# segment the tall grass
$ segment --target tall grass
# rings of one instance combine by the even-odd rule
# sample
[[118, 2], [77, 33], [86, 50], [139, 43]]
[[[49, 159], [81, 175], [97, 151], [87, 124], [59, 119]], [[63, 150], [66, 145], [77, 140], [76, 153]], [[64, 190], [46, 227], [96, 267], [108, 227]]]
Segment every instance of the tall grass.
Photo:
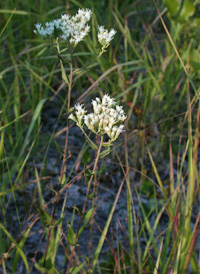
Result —
[[[167, 16], [167, 10], [163, 3], [155, 5], [153, 1], [89, 1], [20, 1], [9, 0], [0, 2], [0, 16], [1, 20], [0, 33], [1, 56], [0, 69], [0, 202], [1, 209], [0, 222], [0, 266], [3, 273], [23, 273], [21, 269], [33, 274], [36, 266], [42, 274], [48, 269], [49, 273], [136, 273], [199, 273], [200, 266], [198, 245], [199, 229], [199, 125], [200, 121], [199, 86], [199, 61], [194, 62], [194, 53], [199, 57], [198, 39], [189, 23], [176, 23]], [[67, 230], [62, 224], [64, 219], [68, 188], [75, 182], [78, 176], [84, 176], [87, 183], [90, 172], [88, 166], [78, 174], [76, 167], [86, 163], [90, 165], [94, 156], [85, 144], [74, 163], [73, 170], [68, 170], [65, 175], [65, 164], [70, 158], [69, 148], [63, 151], [57, 139], [67, 128], [66, 114], [70, 107], [66, 86], [64, 82], [64, 71], [68, 74], [70, 70], [44, 42], [35, 37], [33, 30], [34, 24], [39, 21], [45, 22], [58, 17], [66, 11], [72, 14], [80, 7], [93, 9], [91, 37], [77, 47], [73, 60], [73, 66], [76, 71], [72, 86], [71, 101], [87, 101], [87, 98], [108, 93], [124, 105], [127, 111], [126, 134], [112, 147], [112, 153], [107, 156], [124, 177], [118, 183], [118, 189], [103, 229], [95, 224], [101, 233], [98, 244], [86, 258], [81, 257], [77, 250], [74, 228], [75, 211], [81, 214], [82, 210], [75, 207]], [[123, 226], [118, 218], [118, 226], [126, 241], [117, 240], [117, 246], [109, 243], [108, 232], [115, 217], [114, 212], [121, 193], [125, 187], [127, 191], [127, 225]], [[96, 36], [96, 28], [99, 23], [117, 29], [117, 35], [105, 54], [93, 63], [91, 70], [81, 69], [88, 59], [93, 59], [98, 51]], [[33, 258], [35, 267], [29, 258], [26, 242], [37, 222], [42, 222], [44, 238], [51, 234], [51, 242], [47, 243], [46, 257], [42, 254], [43, 261], [38, 259], [36, 250]], [[53, 188], [47, 166], [51, 149], [56, 150], [61, 155], [58, 161], [63, 163], [60, 179], [60, 189]], [[65, 195], [57, 223], [53, 223], [54, 215], [49, 214], [52, 200], [46, 201], [44, 197], [47, 189], [51, 189], [56, 198]], [[51, 132], [45, 132], [42, 114], [51, 107], [58, 108], [55, 124], [51, 128]], [[22, 199], [18, 200], [19, 195], [26, 197], [28, 186], [34, 186], [33, 197], [27, 215], [21, 216]], [[89, 226], [98, 205], [81, 215], [83, 222], [80, 233]], [[58, 269], [56, 262], [57, 250], [62, 247], [65, 260], [63, 269]], [[11, 231], [9, 212], [11, 207], [16, 217], [15, 222], [16, 232]], [[111, 248], [105, 259], [102, 258], [102, 248], [106, 241]], [[103, 179], [104, 174], [99, 171], [96, 175]], [[37, 167], [37, 161], [41, 161], [41, 168]], [[185, 26], [187, 33], [180, 32]]]

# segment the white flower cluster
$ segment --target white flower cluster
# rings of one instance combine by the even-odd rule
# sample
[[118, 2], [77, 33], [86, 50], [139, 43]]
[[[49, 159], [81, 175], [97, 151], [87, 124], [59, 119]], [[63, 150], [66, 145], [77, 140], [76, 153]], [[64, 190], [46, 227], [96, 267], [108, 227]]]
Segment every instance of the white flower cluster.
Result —
[[76, 121], [78, 126], [82, 126], [83, 122], [83, 119], [85, 115], [88, 112], [85, 109], [83, 104], [81, 104], [77, 103], [74, 107], [76, 110], [75, 115], [76, 113], [76, 119], [73, 114], [71, 114], [69, 115], [69, 119], [71, 119], [75, 121], [75, 123]]
[[90, 29], [90, 26], [86, 23], [90, 20], [92, 13], [92, 11], [88, 9], [79, 9], [77, 14], [71, 17], [71, 16], [67, 14], [61, 15], [61, 18], [54, 20], [50, 22], [46, 22], [44, 27], [39, 23], [35, 25], [36, 29], [34, 32], [39, 34], [40, 35], [44, 38], [52, 38], [54, 34], [54, 30], [57, 29], [60, 33], [60, 37], [63, 39], [68, 41], [72, 46], [76, 46], [79, 42], [83, 40], [85, 36], [89, 33]]
[[[90, 19], [92, 15], [92, 11], [89, 9], [79, 9], [77, 13], [73, 17], [67, 14], [61, 15], [61, 18], [54, 20], [50, 22], [46, 22], [44, 26], [39, 23], [35, 24], [35, 28], [34, 33], [38, 33], [41, 36], [46, 39], [50, 39], [54, 38], [55, 29], [59, 33], [59, 37], [65, 40], [75, 47], [79, 42], [83, 40], [85, 36], [89, 33], [90, 27], [87, 23]], [[108, 47], [116, 32], [114, 29], [111, 29], [110, 32], [102, 26], [98, 26], [99, 31], [98, 34], [98, 40], [104, 49]]]
[[114, 37], [114, 36], [116, 33], [116, 31], [112, 28], [109, 33], [108, 30], [103, 27], [105, 26], [98, 26], [99, 30], [98, 36], [98, 40], [103, 47], [105, 48], [109, 46], [110, 42]]
[[80, 128], [85, 124], [91, 131], [100, 136], [102, 136], [106, 133], [110, 138], [111, 142], [117, 139], [120, 133], [122, 133], [124, 128], [123, 122], [126, 118], [125, 113], [122, 106], [117, 106], [115, 100], [108, 95], [104, 95], [102, 99], [97, 98], [94, 100], [92, 102], [94, 113], [86, 114], [87, 111], [84, 108], [84, 106], [79, 104], [75, 105], [76, 113], [75, 111], [76, 117], [72, 114], [70, 114], [69, 118], [75, 121]]
[[35, 24], [35, 26], [37, 30], [34, 30], [34, 33], [38, 33], [36, 32], [40, 33], [38, 34], [44, 37], [47, 37], [52, 35], [54, 31], [54, 23], [52, 22], [47, 22], [46, 21], [45, 26], [44, 28], [40, 23]]

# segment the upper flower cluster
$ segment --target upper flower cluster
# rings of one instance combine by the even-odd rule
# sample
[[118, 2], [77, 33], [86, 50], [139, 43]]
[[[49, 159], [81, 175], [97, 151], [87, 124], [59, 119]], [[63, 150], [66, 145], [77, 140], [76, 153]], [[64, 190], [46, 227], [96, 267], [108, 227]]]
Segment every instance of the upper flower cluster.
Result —
[[79, 9], [77, 14], [73, 16], [68, 15], [68, 14], [61, 15], [61, 18], [54, 20], [50, 22], [46, 22], [44, 27], [40, 24], [35, 24], [36, 30], [33, 31], [38, 34], [45, 38], [52, 38], [54, 34], [54, 30], [57, 29], [60, 33], [60, 37], [65, 40], [69, 41], [70, 45], [76, 46], [79, 42], [83, 40], [85, 36], [89, 33], [90, 29], [90, 26], [86, 23], [90, 20], [92, 13], [92, 11], [88, 9]]
[[118, 106], [113, 98], [108, 95], [104, 95], [101, 101], [101, 99], [97, 97], [96, 100], [92, 100], [92, 102], [94, 113], [86, 114], [87, 112], [84, 107], [84, 106], [79, 104], [79, 103], [75, 105], [76, 113], [75, 111], [76, 116], [70, 114], [69, 118], [75, 121], [80, 128], [85, 124], [91, 131], [100, 136], [107, 134], [110, 138], [110, 143], [117, 139], [120, 133], [124, 131], [124, 127], [123, 122], [126, 118], [125, 113], [122, 106]]
[[[44, 26], [39, 23], [35, 24], [35, 28], [34, 32], [39, 34], [41, 36], [46, 39], [50, 39], [54, 38], [55, 30], [59, 33], [59, 37], [70, 43], [74, 48], [79, 42], [83, 40], [85, 36], [89, 33], [91, 27], [87, 24], [90, 19], [92, 15], [92, 11], [89, 9], [79, 9], [77, 13], [73, 17], [68, 14], [61, 15], [61, 18], [54, 20], [50, 22], [46, 22]], [[109, 46], [110, 42], [113, 38], [116, 32], [114, 29], [111, 29], [110, 32], [102, 26], [99, 25], [98, 40], [104, 49]]]

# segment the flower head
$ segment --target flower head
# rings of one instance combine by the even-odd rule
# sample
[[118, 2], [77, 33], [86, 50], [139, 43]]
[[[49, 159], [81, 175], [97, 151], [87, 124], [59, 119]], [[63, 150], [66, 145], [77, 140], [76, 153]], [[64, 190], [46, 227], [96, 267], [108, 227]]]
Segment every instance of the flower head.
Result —
[[105, 26], [98, 26], [99, 30], [98, 36], [98, 40], [103, 47], [106, 48], [110, 45], [111, 40], [113, 39], [115, 34], [116, 34], [116, 31], [112, 28], [109, 33], [108, 30], [103, 27]]
[[91, 102], [93, 106], [93, 113], [86, 114], [87, 112], [82, 105], [78, 104], [75, 105], [76, 113], [75, 111], [76, 117], [71, 114], [68, 118], [76, 121], [77, 125], [81, 127], [85, 125], [93, 132], [99, 136], [104, 136], [102, 135], [106, 134], [110, 137], [110, 143], [117, 139], [120, 133], [124, 132], [124, 127], [123, 123], [126, 118], [126, 116], [122, 106], [118, 106], [113, 98], [106, 94], [102, 99], [97, 98]]
[[[66, 41], [70, 46], [74, 47], [86, 37], [90, 31], [90, 27], [88, 23], [92, 15], [92, 11], [89, 9], [79, 9], [77, 13], [73, 16], [66, 14], [61, 15], [61, 17], [50, 22], [46, 22], [43, 26], [39, 23], [35, 24], [35, 28], [34, 33], [39, 34], [43, 38], [48, 40], [57, 39], [62, 39]], [[116, 33], [116, 32], [113, 28], [109, 31], [102, 26], [98, 26], [99, 31], [98, 34], [98, 40], [102, 46], [103, 50], [109, 46], [111, 41]]]
[[83, 40], [85, 36], [89, 33], [90, 29], [90, 26], [86, 23], [90, 20], [92, 13], [92, 11], [88, 9], [79, 9], [77, 14], [73, 16], [72, 17], [68, 14], [61, 15], [61, 18], [53, 20], [53, 21], [45, 23], [45, 26], [43, 26], [39, 23], [35, 25], [36, 29], [35, 28], [34, 33], [38, 33], [41, 37], [47, 39], [54, 38], [54, 30], [57, 29], [59, 33], [59, 37], [63, 39], [68, 42], [71, 46], [75, 47], [79, 42]]

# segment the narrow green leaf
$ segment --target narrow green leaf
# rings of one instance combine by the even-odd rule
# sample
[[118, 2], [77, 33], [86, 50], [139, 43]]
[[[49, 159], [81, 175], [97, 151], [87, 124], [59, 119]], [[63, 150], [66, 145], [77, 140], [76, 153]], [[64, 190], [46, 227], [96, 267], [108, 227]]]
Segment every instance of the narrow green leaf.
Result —
[[[85, 262], [83, 263], [79, 266], [73, 269], [70, 269], [70, 274], [76, 274], [82, 269], [85, 264]], [[72, 272], [71, 273], [71, 271], [72, 271]]]
[[104, 228], [100, 238], [94, 254], [94, 256], [92, 264], [92, 271], [94, 271], [96, 265], [98, 260], [99, 255], [101, 251], [104, 241], [105, 241], [109, 226], [111, 222], [116, 206], [120, 194], [124, 183], [124, 180], [122, 181], [117, 194], [115, 199], [114, 203], [110, 212]]
[[72, 108], [69, 108], [69, 110], [66, 110], [67, 115], [68, 114], [71, 113], [74, 109], [74, 107], [70, 107]]
[[69, 226], [68, 228], [68, 232], [67, 236], [68, 242], [70, 245], [74, 245], [75, 243], [75, 239], [76, 235], [72, 227], [73, 226]]
[[[31, 229], [35, 222], [32, 222], [32, 223], [26, 231], [25, 234], [24, 234], [22, 239], [19, 244], [19, 248], [22, 249], [27, 239]], [[20, 254], [18, 250], [17, 250], [15, 255], [14, 260], [12, 264], [12, 273], [16, 273], [17, 261], [18, 263], [19, 256]]]
[[101, 152], [100, 154], [100, 158], [104, 158], [106, 156], [111, 152], [111, 148], [109, 146], [108, 148]]
[[10, 240], [15, 246], [20, 255], [24, 262], [27, 272], [29, 272], [29, 267], [27, 259], [24, 253], [20, 247], [15, 240], [6, 229], [0, 222], [0, 227], [4, 232]]
[[19, 158], [22, 156], [27, 145], [32, 132], [36, 122], [41, 112], [43, 106], [46, 101], [46, 99], [42, 99], [38, 104], [34, 112], [31, 123], [30, 124], [26, 137], [25, 136], [24, 144], [21, 151]]
[[87, 135], [85, 135], [88, 143], [89, 145], [92, 149], [97, 150], [98, 149], [97, 145], [93, 142], [91, 140]]
[[48, 227], [50, 225], [51, 219], [50, 215], [49, 215], [40, 207], [38, 207], [38, 209], [41, 219], [42, 224], [44, 227]]
[[48, 269], [39, 265], [40, 264], [36, 263], [34, 265], [36, 269], [40, 271], [42, 273], [47, 273], [48, 271]]
[[30, 15], [31, 13], [26, 11], [18, 10], [14, 9], [14, 11], [12, 10], [4, 9], [0, 9], [0, 13], [11, 13], [11, 15], [15, 14], [20, 15]]
[[94, 193], [90, 193], [92, 194], [89, 194], [88, 199], [92, 199], [94, 195]]
[[[11, 14], [5, 25], [1, 31], [0, 34], [0, 38], [6, 28], [12, 17], [16, 10], [16, 8], [12, 11], [10, 11]], [[1, 11], [6, 11], [4, 10], [0, 10], [0, 13], [4, 13]]]
[[111, 147], [113, 144], [109, 142], [103, 142], [103, 146], [106, 147]]
[[54, 222], [52, 226], [54, 227], [60, 224], [64, 219], [64, 217], [60, 218]]
[[64, 82], [68, 85], [69, 85], [69, 81], [66, 74], [65, 69], [63, 65], [62, 59], [61, 61], [60, 59], [61, 68], [62, 78]]
[[3, 155], [4, 145], [4, 131], [2, 131], [0, 137], [0, 159], [1, 159]]
[[[94, 210], [96, 209], [92, 208], [86, 213], [85, 213], [83, 218], [86, 222], [90, 220], [91, 217], [93, 212], [94, 212]], [[92, 194], [93, 194], [93, 193], [92, 192]]]
[[[67, 175], [63, 174], [61, 185], [65, 184], [66, 182], [66, 176]], [[61, 175], [60, 177], [59, 175], [58, 182], [57, 180], [58, 184], [60, 184]]]
[[[12, 121], [3, 126], [0, 127], [0, 131], [1, 131], [6, 128], [13, 124], [14, 123], [27, 115], [31, 113], [31, 111], [27, 111], [27, 112], [21, 115]], [[1, 78], [1, 74], [0, 76]]]

